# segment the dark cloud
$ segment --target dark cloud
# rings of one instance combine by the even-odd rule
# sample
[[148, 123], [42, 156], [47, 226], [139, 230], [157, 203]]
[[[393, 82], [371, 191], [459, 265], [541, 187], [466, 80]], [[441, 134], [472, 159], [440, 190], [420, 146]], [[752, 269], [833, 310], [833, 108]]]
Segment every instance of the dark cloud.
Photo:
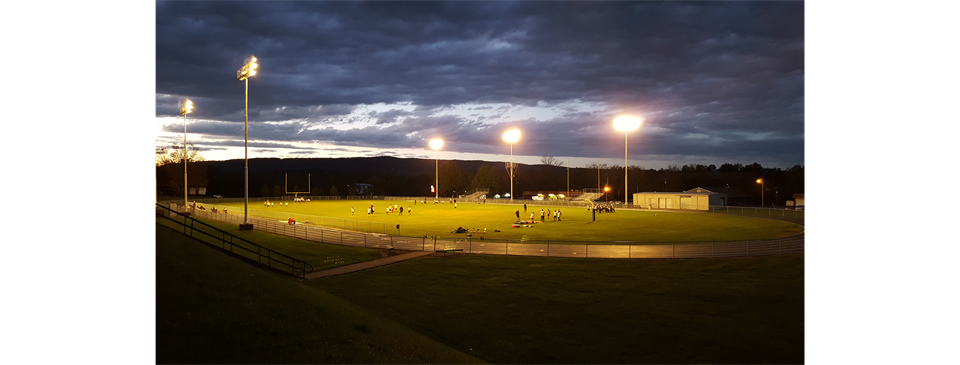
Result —
[[[443, 136], [458, 152], [509, 153], [499, 135], [508, 127], [522, 127], [525, 138], [514, 147], [517, 154], [592, 157], [622, 155], [622, 136], [609, 125], [615, 109], [643, 114], [648, 120], [630, 147], [631, 157], [690, 156], [735, 161], [774, 159], [786, 167], [804, 160], [804, 2], [528, 2], [472, 1], [468, 2], [157, 2], [157, 117], [179, 116], [179, 102], [188, 97], [198, 105], [187, 130], [212, 138], [243, 138], [244, 82], [236, 81], [235, 72], [251, 54], [258, 56], [261, 72], [249, 81], [251, 140], [325, 142], [344, 146], [378, 148], [422, 148], [431, 136]], [[552, 121], [506, 120], [487, 114], [495, 103], [527, 107], [575, 101], [607, 105], [608, 111], [589, 112], [568, 106]], [[410, 103], [414, 110], [367, 111], [362, 125], [354, 116], [362, 105]], [[476, 105], [474, 119], [438, 113], [458, 104]], [[183, 132], [174, 125], [164, 130]]]

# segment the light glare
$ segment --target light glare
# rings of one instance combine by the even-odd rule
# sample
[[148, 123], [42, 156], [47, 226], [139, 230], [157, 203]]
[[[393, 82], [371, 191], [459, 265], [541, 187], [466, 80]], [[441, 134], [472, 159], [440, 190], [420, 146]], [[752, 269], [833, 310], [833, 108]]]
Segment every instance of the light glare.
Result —
[[639, 117], [629, 116], [620, 116], [614, 119], [613, 123], [615, 128], [620, 131], [630, 131], [635, 129], [639, 127], [643, 123], [644, 119]]
[[443, 140], [439, 139], [435, 139], [430, 141], [430, 147], [435, 150], [439, 150], [443, 145]]
[[515, 129], [505, 132], [503, 136], [504, 141], [511, 143], [514, 143], [519, 140], [520, 136], [520, 131]]
[[193, 105], [191, 100], [187, 99], [181, 109], [181, 115], [185, 115], [192, 112]]

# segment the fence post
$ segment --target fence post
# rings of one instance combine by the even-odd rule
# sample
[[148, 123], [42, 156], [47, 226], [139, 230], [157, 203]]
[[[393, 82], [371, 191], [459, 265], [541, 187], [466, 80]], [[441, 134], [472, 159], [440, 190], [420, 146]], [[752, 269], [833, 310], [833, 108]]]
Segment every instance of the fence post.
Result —
[[434, 248], [433, 250], [435, 253], [436, 249], [436, 244], [437, 236], [434, 236]]
[[340, 234], [340, 243], [342, 246], [343, 242], [343, 231], [341, 231]]

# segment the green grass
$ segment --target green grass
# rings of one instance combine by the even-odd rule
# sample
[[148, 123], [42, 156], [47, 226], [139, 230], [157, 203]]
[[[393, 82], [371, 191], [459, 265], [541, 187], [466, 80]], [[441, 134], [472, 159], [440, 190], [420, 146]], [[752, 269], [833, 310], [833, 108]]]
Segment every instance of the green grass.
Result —
[[394, 319], [427, 336], [492, 363], [804, 363], [804, 259], [802, 255], [735, 259], [653, 260], [575, 259], [465, 255], [440, 258], [422, 258], [371, 270], [309, 282], [313, 286]]
[[[515, 212], [520, 209], [521, 218], [528, 219], [533, 211], [538, 222], [540, 208], [553, 210], [557, 208], [528, 205], [528, 212], [524, 214], [522, 206], [513, 205], [462, 203], [455, 210], [452, 204], [415, 204], [411, 201], [371, 201], [342, 200], [295, 203], [283, 207], [264, 208], [262, 204], [252, 203], [248, 214], [254, 216], [265, 216], [280, 220], [299, 214], [357, 220], [365, 223], [353, 225], [363, 230], [367, 222], [374, 227], [386, 227], [375, 231], [396, 235], [395, 225], [400, 224], [400, 234], [407, 236], [437, 236], [451, 238], [458, 236], [450, 232], [459, 227], [470, 229], [485, 229], [487, 233], [481, 235], [486, 239], [528, 239], [533, 240], [604, 241], [677, 242], [750, 240], [783, 237], [803, 232], [803, 227], [794, 223], [739, 215], [686, 212], [619, 211], [615, 213], [598, 214], [595, 222], [591, 221], [591, 213], [584, 208], [570, 207], [560, 208], [563, 213], [562, 221], [556, 222], [548, 216], [545, 223], [534, 224], [531, 228], [510, 228], [516, 219]], [[385, 214], [384, 209], [389, 203], [413, 208], [413, 214]], [[242, 211], [242, 203], [223, 204], [233, 211]], [[376, 207], [376, 214], [366, 215], [366, 209], [371, 203]], [[351, 216], [350, 207], [356, 210]], [[298, 218], [301, 223], [308, 218]]]
[[[197, 219], [200, 221], [239, 237], [246, 239], [254, 243], [275, 251], [309, 263], [313, 266], [314, 272], [340, 266], [381, 258], [380, 250], [376, 249], [361, 248], [320, 243], [286, 236], [272, 234], [260, 231], [239, 231], [239, 225], [204, 219]], [[182, 226], [162, 218], [157, 218], [157, 223], [183, 232]], [[194, 235], [218, 246], [220, 240], [213, 240], [199, 234]], [[245, 253], [239, 250], [234, 251], [242, 254], [246, 257], [256, 260], [256, 255]], [[204, 231], [213, 232], [212, 230], [207, 229]]]
[[[499, 363], [802, 363], [804, 359], [803, 256], [726, 259], [659, 260], [579, 259], [463, 255], [413, 260], [370, 270], [308, 282], [264, 271], [194, 242], [168, 243], [186, 239], [157, 225], [157, 362], [326, 363], [361, 362], [474, 362], [480, 360]], [[290, 239], [261, 232], [233, 232], [245, 234], [256, 233], [280, 239]]]
[[298, 279], [270, 272], [228, 256], [169, 229], [157, 223], [156, 308], [156, 363], [478, 363], [478, 359], [428, 338], [396, 322], [378, 315], [386, 309], [369, 302], [368, 309], [360, 308], [322, 290], [306, 285]]

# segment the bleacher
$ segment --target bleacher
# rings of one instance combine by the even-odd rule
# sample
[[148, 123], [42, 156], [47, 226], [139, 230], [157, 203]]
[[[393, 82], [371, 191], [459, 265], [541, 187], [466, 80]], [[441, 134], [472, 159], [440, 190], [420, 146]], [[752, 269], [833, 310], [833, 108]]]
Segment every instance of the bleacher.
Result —
[[590, 202], [594, 200], [603, 196], [603, 193], [583, 193], [576, 199], [579, 200], [584, 200]]
[[473, 192], [468, 195], [462, 196], [461, 196], [460, 200], [465, 200], [478, 199], [489, 192], [489, 188], [478, 188]]

